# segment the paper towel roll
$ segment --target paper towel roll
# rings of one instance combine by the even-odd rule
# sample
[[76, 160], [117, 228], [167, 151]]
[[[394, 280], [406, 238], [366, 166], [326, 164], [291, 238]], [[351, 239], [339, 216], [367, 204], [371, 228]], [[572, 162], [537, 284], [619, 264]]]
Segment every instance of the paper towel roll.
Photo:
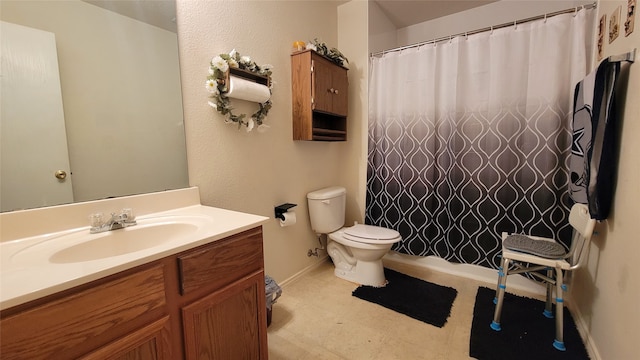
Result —
[[250, 81], [231, 75], [229, 79], [230, 84], [229, 85], [227, 96], [234, 98], [255, 102], [263, 103], [270, 99], [270, 92], [267, 86]]
[[286, 212], [282, 214], [284, 216], [284, 220], [281, 219], [280, 222], [280, 226], [283, 227], [294, 225], [296, 222], [296, 213], [294, 212]]

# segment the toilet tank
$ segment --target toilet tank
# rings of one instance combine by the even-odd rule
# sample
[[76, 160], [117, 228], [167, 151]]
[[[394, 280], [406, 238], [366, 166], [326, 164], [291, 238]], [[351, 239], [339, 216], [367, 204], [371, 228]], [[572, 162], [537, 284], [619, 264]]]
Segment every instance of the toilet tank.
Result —
[[345, 218], [346, 188], [335, 186], [314, 191], [307, 194], [310, 220], [313, 231], [319, 234], [328, 234], [337, 230], [344, 226]]

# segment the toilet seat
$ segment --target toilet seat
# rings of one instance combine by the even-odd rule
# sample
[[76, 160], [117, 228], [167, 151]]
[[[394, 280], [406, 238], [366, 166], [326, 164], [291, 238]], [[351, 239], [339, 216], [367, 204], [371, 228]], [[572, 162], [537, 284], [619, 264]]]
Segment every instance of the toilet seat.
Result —
[[348, 240], [368, 244], [388, 244], [395, 243], [401, 240], [401, 236], [397, 231], [390, 229], [377, 226], [359, 224], [344, 229], [343, 237]]

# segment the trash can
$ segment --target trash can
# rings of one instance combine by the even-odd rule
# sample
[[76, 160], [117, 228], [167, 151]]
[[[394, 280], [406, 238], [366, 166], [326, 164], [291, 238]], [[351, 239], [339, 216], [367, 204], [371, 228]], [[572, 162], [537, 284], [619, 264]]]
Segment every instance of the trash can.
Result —
[[271, 322], [272, 316], [272, 306], [280, 296], [282, 292], [281, 287], [276, 283], [274, 279], [267, 275], [265, 275], [265, 293], [266, 297], [267, 317], [267, 326], [269, 326]]

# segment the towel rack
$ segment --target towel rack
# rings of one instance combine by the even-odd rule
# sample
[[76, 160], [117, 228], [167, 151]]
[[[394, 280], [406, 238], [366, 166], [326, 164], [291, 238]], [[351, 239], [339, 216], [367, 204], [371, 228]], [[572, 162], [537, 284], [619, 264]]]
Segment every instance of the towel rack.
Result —
[[610, 56], [608, 59], [609, 62], [618, 62], [627, 61], [633, 63], [634, 63], [636, 54], [637, 48], [635, 48], [631, 51], [623, 54]]

